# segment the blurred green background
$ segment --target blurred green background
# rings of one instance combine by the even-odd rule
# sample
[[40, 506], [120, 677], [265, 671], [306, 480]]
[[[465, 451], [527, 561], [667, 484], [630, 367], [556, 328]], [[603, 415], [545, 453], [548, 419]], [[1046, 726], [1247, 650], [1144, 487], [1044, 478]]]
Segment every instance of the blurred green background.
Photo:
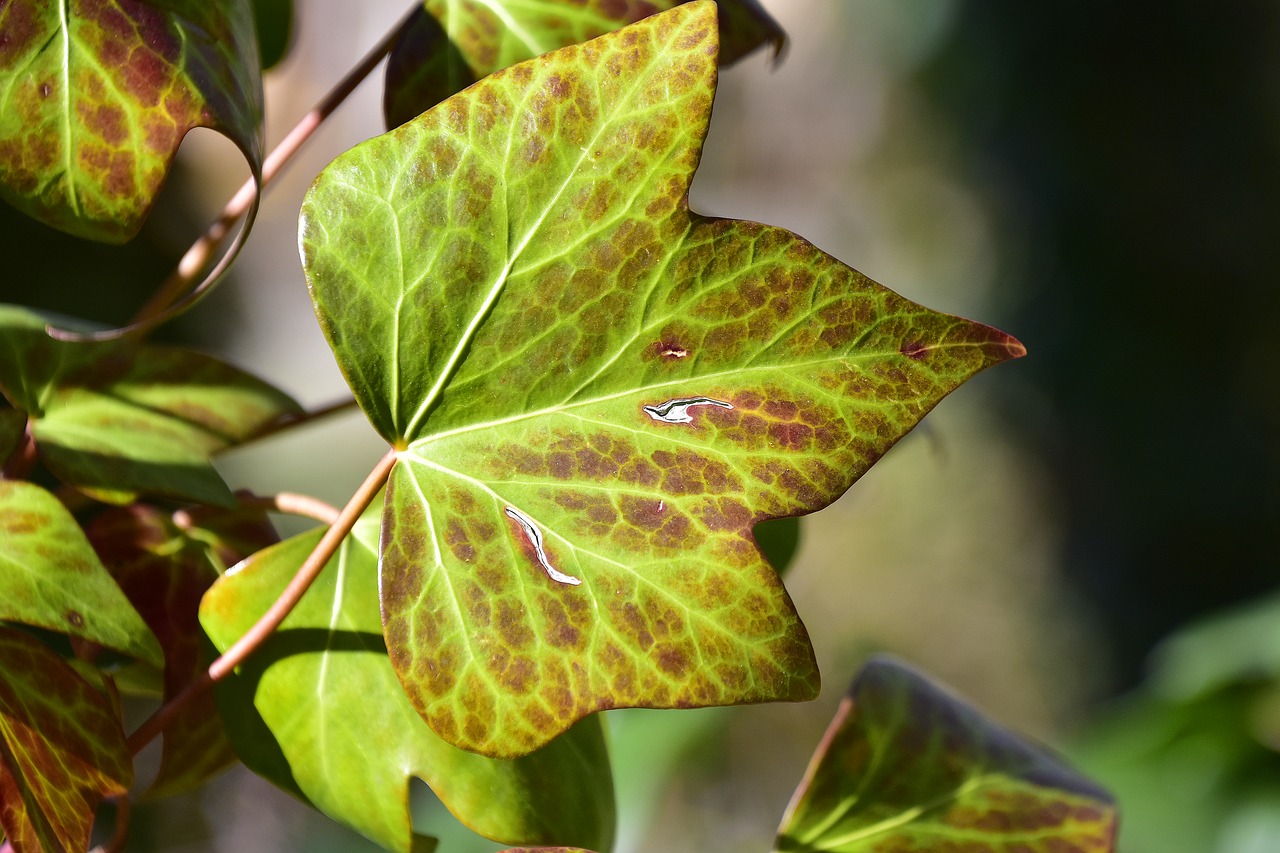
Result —
[[[1280, 400], [1273, 379], [1280, 367], [1280, 7], [1265, 1], [1034, 4], [990, 0], [762, 0], [792, 37], [780, 66], [758, 55], [725, 73], [692, 205], [700, 212], [785, 225], [891, 288], [932, 307], [984, 320], [1018, 335], [1030, 356], [981, 376], [949, 399], [838, 503], [806, 521], [788, 584], [812, 635], [828, 685], [810, 705], [613, 714], [622, 851], [766, 851], [787, 800], [845, 686], [870, 651], [891, 650], [952, 685], [997, 718], [1068, 753], [1121, 798], [1124, 853], [1258, 853], [1280, 849], [1280, 599], [1275, 599]], [[366, 84], [274, 188], [232, 280], [167, 334], [223, 354], [315, 405], [343, 396], [344, 386], [312, 318], [294, 248], [298, 203], [311, 178], [333, 155], [380, 130], [378, 84]], [[3, 298], [121, 322], [244, 175], [229, 144], [193, 133], [129, 282], [101, 278], [122, 252], [57, 241], [38, 265], [24, 265], [42, 230], [2, 213]], [[139, 808], [133, 850], [359, 850], [362, 842], [239, 770], [196, 797]], [[393, 23], [404, 4], [299, 0], [295, 49], [268, 78], [269, 141], [274, 141]], [[302, 491], [343, 502], [381, 451], [356, 414], [226, 456], [222, 469], [235, 485]], [[415, 789], [423, 830], [445, 835], [444, 853], [499, 849], [454, 830], [426, 791]]]

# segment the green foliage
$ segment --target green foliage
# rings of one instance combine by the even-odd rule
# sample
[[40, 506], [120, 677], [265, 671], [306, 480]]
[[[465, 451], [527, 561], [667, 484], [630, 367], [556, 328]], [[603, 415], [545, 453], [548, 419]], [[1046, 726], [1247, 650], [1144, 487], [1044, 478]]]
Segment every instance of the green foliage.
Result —
[[195, 126], [211, 127], [229, 136], [242, 150], [256, 172], [261, 164], [262, 98], [258, 52], [248, 0], [179, 0], [110, 4], [76, 0], [54, 3], [43, 0], [12, 0], [0, 9], [0, 159], [0, 198], [46, 223], [82, 237], [117, 243], [133, 238], [152, 206], [183, 136]]
[[[754, 0], [632, 2], [511, 0], [466, 4], [427, 1], [393, 38], [385, 98], [392, 131], [345, 152], [315, 180], [299, 219], [302, 262], [320, 324], [359, 404], [390, 451], [342, 511], [286, 494], [267, 498], [232, 492], [210, 461], [217, 452], [308, 419], [286, 394], [208, 356], [127, 337], [109, 341], [55, 332], [32, 310], [0, 305], [0, 684], [0, 827], [14, 851], [85, 849], [100, 798], [127, 796], [132, 754], [162, 735], [160, 767], [143, 798], [192, 791], [235, 760], [391, 851], [429, 851], [436, 842], [414, 831], [407, 800], [411, 779], [423, 779], [462, 824], [515, 850], [609, 850], [617, 821], [605, 726], [594, 712], [621, 707], [682, 708], [810, 698], [819, 690], [814, 650], [780, 578], [799, 538], [795, 517], [829, 505], [946, 395], [980, 370], [1024, 353], [1010, 335], [908, 302], [785, 229], [700, 215], [687, 207], [721, 65], [785, 37]], [[0, 192], [23, 211], [75, 234], [119, 242], [138, 230], [185, 131], [202, 124], [229, 134], [259, 171], [260, 71], [287, 51], [293, 6], [286, 0], [96, 4], [14, 0], [0, 7]], [[944, 840], [956, 849], [1108, 849], [1114, 816], [1107, 796], [1042, 750], [997, 727], [908, 669], [879, 661], [866, 670], [837, 718], [780, 831], [778, 850], [901, 849]], [[126, 740], [117, 691], [161, 699], [163, 707]], [[324, 526], [278, 543], [263, 507], [321, 518]]]
[[[234, 689], [250, 696], [287, 766], [260, 769], [263, 774], [296, 790], [324, 812], [393, 850], [409, 850], [408, 778], [415, 775], [425, 780], [454, 814], [476, 832], [501, 841], [535, 842], [568, 839], [607, 849], [612, 837], [614, 805], [605, 743], [598, 719], [588, 719], [539, 752], [514, 761], [496, 761], [446, 744], [419, 718], [396, 679], [384, 644], [378, 606], [377, 562], [380, 506], [376, 505], [356, 526], [310, 592], [241, 674]], [[312, 531], [258, 553], [216, 584], [202, 604], [202, 621], [215, 643], [224, 650], [242, 635], [276, 598], [318, 541], [321, 531]], [[232, 721], [228, 723], [233, 741], [247, 734]], [[530, 785], [532, 779], [557, 779], [556, 785]], [[240, 747], [246, 757], [262, 751]]]
[[1108, 793], [1064, 765], [1058, 757], [985, 719], [979, 712], [908, 667], [878, 658], [866, 666], [839, 709], [784, 818], [775, 850], [817, 853], [883, 853], [946, 849], [958, 853], [1036, 853], [1070, 849], [1096, 851], [1111, 850], [1116, 828], [1115, 810]]

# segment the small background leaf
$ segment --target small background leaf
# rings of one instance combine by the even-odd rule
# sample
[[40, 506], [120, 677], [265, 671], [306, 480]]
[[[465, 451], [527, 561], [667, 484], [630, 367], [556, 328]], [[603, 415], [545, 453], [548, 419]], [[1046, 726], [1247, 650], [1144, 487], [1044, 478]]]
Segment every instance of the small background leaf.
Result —
[[131, 0], [115, 2], [12, 0], [0, 8], [0, 131], [0, 197], [39, 220], [73, 234], [107, 242], [124, 242], [136, 233], [158, 194], [182, 137], [195, 126], [211, 127], [227, 135], [244, 153], [256, 175], [261, 168], [262, 89], [249, 0], [180, 0], [166, 3]]
[[280, 391], [209, 356], [170, 347], [140, 345], [128, 340], [99, 343], [55, 340], [45, 332], [45, 321], [32, 311], [0, 305], [0, 389], [14, 406], [32, 416], [32, 431], [42, 461], [59, 480], [101, 499], [127, 504], [138, 492], [224, 505], [233, 503], [230, 491], [210, 462], [210, 455], [246, 439], [283, 415], [300, 412], [298, 405]]
[[10, 627], [0, 626], [0, 826], [17, 853], [88, 849], [96, 804], [105, 796], [124, 796], [132, 780], [132, 764], [119, 716], [112, 702], [88, 684], [68, 665], [36, 639]]
[[293, 33], [293, 0], [253, 0], [252, 4], [259, 49], [260, 62], [263, 70], [269, 69], [281, 61], [287, 53], [291, 45]]
[[[605, 742], [598, 719], [588, 719], [540, 752], [515, 761], [497, 761], [459, 750], [438, 739], [414, 712], [394, 675], [383, 644], [377, 600], [377, 556], [380, 507], [375, 506], [360, 522], [306, 596], [268, 643], [242, 669], [234, 688], [239, 696], [251, 696], [278, 757], [264, 766], [255, 764], [256, 750], [241, 749], [247, 764], [287, 789], [296, 790], [323, 812], [395, 851], [409, 846], [408, 777], [423, 778], [455, 815], [476, 832], [506, 843], [534, 843], [568, 839], [608, 848], [614, 829], [614, 803]], [[257, 554], [215, 585], [202, 604], [201, 618], [212, 639], [224, 650], [272, 603], [319, 540], [322, 531], [312, 531]], [[227, 719], [234, 740], [240, 745], [238, 722]], [[249, 735], [261, 741], [262, 729]]]
[[979, 712], [904, 665], [885, 659], [873, 659], [862, 671], [834, 719], [782, 821], [775, 850], [814, 853], [883, 853], [944, 849], [958, 853], [1034, 853], [1064, 850], [1112, 851], [1117, 817], [1110, 795], [1043, 748], [987, 721]]
[[505, 758], [528, 752], [588, 713], [614, 707], [682, 707], [813, 698], [819, 679], [807, 636], [775, 571], [759, 554], [751, 529], [764, 519], [812, 512], [830, 503], [945, 395], [982, 368], [1022, 354], [1021, 344], [995, 329], [928, 310], [893, 294], [784, 229], [693, 214], [686, 205], [716, 87], [715, 5], [699, 1], [497, 73], [398, 129], [347, 151], [320, 175], [303, 204], [303, 260], [319, 320], [360, 404], [380, 434], [401, 450], [388, 487], [381, 574], [384, 631], [393, 664], [415, 706], [440, 736], [467, 749]]
[[[396, 127], [490, 73], [559, 48], [581, 43], [688, 1], [682, 0], [591, 0], [570, 3], [563, 0], [498, 0], [492, 3], [457, 3], [450, 0], [429, 0], [393, 46], [389, 56], [384, 87], [384, 113], [388, 127]], [[785, 42], [785, 33], [755, 0], [718, 0], [721, 43], [720, 62], [727, 66], [768, 43], [778, 56]]]
[[[169, 700], [184, 688], [207, 666], [206, 641], [198, 620], [198, 607], [207, 588], [232, 564], [279, 539], [262, 512], [203, 510], [182, 530], [165, 513], [151, 506], [137, 505], [106, 511], [91, 522], [85, 532], [101, 559], [158, 639], [164, 651], [163, 698]], [[146, 792], [149, 797], [167, 796], [196, 788], [236, 761], [211, 694], [206, 693], [187, 704], [163, 733], [161, 768]]]
[[0, 619], [36, 626], [105, 646], [159, 667], [164, 658], [157, 640], [99, 560], [74, 518], [54, 496], [31, 483], [0, 480]]

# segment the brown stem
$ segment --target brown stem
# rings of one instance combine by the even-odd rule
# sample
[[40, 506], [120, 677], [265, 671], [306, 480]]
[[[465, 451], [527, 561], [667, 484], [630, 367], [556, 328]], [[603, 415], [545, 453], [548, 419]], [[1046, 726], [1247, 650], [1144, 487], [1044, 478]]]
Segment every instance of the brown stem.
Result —
[[242, 442], [254, 441], [294, 427], [306, 424], [318, 419], [343, 412], [357, 407], [357, 401], [353, 398], [347, 398], [321, 407], [294, 415], [286, 415], [262, 428]]
[[3, 469], [0, 473], [0, 478], [18, 480], [25, 479], [34, 467], [37, 460], [37, 449], [32, 433], [32, 425], [29, 417], [24, 428], [24, 432], [18, 447], [8, 460], [0, 460], [3, 464]]
[[245, 489], [236, 493], [239, 505], [246, 508], [273, 510], [280, 513], [310, 518], [327, 525], [332, 525], [336, 523], [340, 514], [338, 509], [312, 496], [297, 493], [283, 492], [271, 495], [258, 495]]
[[220, 216], [186, 252], [175, 269], [134, 317], [131, 328], [147, 324], [176, 306], [187, 307], [209, 289], [204, 284], [189, 292], [191, 284], [222, 245], [234, 225], [251, 207], [257, 194], [266, 188], [315, 131], [375, 68], [389, 52], [393, 43], [408, 26], [417, 5], [367, 53], [365, 57], [292, 128], [263, 161], [260, 188], [252, 178], [247, 180], [225, 206]]
[[122, 796], [114, 801], [116, 808], [115, 822], [111, 838], [104, 844], [95, 849], [94, 853], [119, 853], [123, 850], [128, 834], [130, 818], [130, 802], [127, 796]]
[[162, 706], [127, 739], [131, 754], [135, 755], [162, 731], [187, 704], [217, 682], [228, 675], [270, 636], [297, 604], [386, 481], [396, 460], [396, 451], [389, 450], [353, 495], [285, 589], [268, 610], [243, 636], [212, 663], [208, 669]]

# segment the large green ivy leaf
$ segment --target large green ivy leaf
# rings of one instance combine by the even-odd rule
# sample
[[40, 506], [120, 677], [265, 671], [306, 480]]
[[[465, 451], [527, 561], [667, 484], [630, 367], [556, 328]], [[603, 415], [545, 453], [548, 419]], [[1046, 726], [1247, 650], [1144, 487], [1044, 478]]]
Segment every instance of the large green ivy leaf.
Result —
[[812, 698], [819, 676], [806, 634], [775, 572], [758, 552], [750, 530], [763, 519], [809, 513], [830, 503], [948, 392], [985, 366], [1022, 354], [1021, 344], [989, 327], [929, 311], [888, 291], [784, 229], [691, 214], [686, 196], [706, 129], [716, 81], [715, 5], [699, 1], [495, 74], [408, 124], [344, 153], [321, 174], [303, 204], [300, 247], [320, 322], [360, 403], [378, 431], [400, 451], [388, 487], [381, 572], [384, 630], [393, 663], [415, 706], [442, 738], [495, 757], [527, 753], [590, 712], [618, 706], [679, 707]]
[[10, 627], [0, 626], [0, 828], [17, 853], [45, 851], [82, 851], [88, 849], [95, 808], [103, 796], [124, 796], [132, 779], [132, 765], [119, 718], [111, 701], [81, 678], [70, 666], [32, 637]]
[[0, 6], [0, 162], [0, 197], [29, 215], [72, 234], [109, 242], [124, 242], [136, 233], [158, 194], [182, 138], [193, 127], [206, 126], [224, 133], [242, 149], [255, 174], [260, 171], [262, 102], [258, 52], [249, 0], [61, 0], [10, 0]]
[[[307, 594], [268, 643], [242, 669], [234, 691], [249, 695], [272, 737], [265, 750], [237, 711], [228, 718], [229, 729], [248, 766], [287, 789], [299, 792], [322, 811], [390, 849], [408, 851], [411, 841], [407, 802], [409, 777], [418, 776], [428, 783], [450, 810], [476, 832], [505, 843], [571, 842], [609, 848], [614, 826], [613, 789], [602, 730], [597, 719], [587, 720], [537, 753], [510, 762], [490, 759], [452, 747], [434, 735], [414, 711], [395, 677], [382, 639], [377, 597], [377, 562], [380, 506], [376, 505], [359, 523]], [[201, 618], [211, 638], [224, 650], [237, 640], [272, 603], [320, 539], [321, 531], [312, 531], [257, 554], [216, 583], [202, 603]], [[258, 755], [280, 755], [285, 762], [258, 762]]]
[[[109, 571], [157, 637], [164, 651], [163, 699], [172, 699], [207, 667], [204, 635], [198, 620], [199, 603], [209, 586], [231, 565], [279, 539], [261, 511], [202, 510], [181, 513], [186, 526], [180, 528], [169, 515], [153, 507], [137, 504], [104, 512], [87, 525], [85, 533]], [[236, 761], [211, 694], [206, 693], [188, 703], [165, 730], [160, 768], [146, 793], [155, 798], [195, 789]]]
[[74, 518], [54, 496], [30, 482], [0, 480], [0, 620], [19, 622], [78, 637], [159, 666], [163, 655], [156, 639], [99, 560]]
[[[384, 113], [389, 127], [396, 127], [490, 73], [558, 48], [581, 43], [661, 11], [668, 10], [689, 0], [492, 0], [482, 3], [453, 0], [425, 0], [424, 7], [394, 43], [389, 56], [384, 91]], [[719, 25], [721, 40], [721, 62], [727, 66], [768, 43], [777, 57], [785, 43], [785, 33], [755, 0], [719, 0]]]
[[230, 505], [232, 494], [209, 461], [210, 455], [243, 440], [280, 417], [300, 412], [298, 405], [281, 392], [209, 356], [169, 347], [141, 345], [132, 341], [90, 342], [56, 340], [45, 331], [45, 320], [29, 310], [0, 305], [0, 390], [15, 407], [29, 413], [40, 459], [59, 480], [102, 499], [126, 503], [138, 492]]
[[943, 849], [957, 853], [1051, 853], [1055, 851], [1112, 851], [1116, 828], [1116, 812], [1110, 796], [1048, 751], [992, 723], [973, 708], [904, 665], [884, 658], [869, 662], [842, 703], [785, 815], [774, 850], [812, 853], [892, 853]]

